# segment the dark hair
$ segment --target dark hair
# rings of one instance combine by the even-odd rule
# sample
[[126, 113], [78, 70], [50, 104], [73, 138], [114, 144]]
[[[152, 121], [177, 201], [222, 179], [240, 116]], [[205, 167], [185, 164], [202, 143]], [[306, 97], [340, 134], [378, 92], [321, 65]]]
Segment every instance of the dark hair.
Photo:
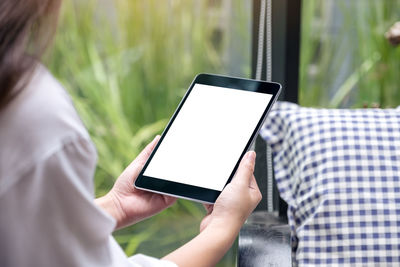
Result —
[[26, 86], [35, 67], [51, 41], [55, 31], [61, 0], [1, 0], [0, 3], [0, 109], [2, 108]]

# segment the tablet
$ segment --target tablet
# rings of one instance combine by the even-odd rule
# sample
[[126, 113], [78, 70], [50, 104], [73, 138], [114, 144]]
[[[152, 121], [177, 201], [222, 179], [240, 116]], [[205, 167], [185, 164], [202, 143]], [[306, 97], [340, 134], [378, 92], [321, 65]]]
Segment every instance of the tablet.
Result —
[[226, 184], [230, 182], [234, 175], [242, 158], [250, 147], [265, 119], [268, 112], [280, 93], [281, 87], [278, 83], [273, 83], [261, 81], [206, 74], [199, 74], [193, 81], [162, 134], [159, 142], [156, 146], [135, 182], [136, 188], [206, 203], [214, 203]]

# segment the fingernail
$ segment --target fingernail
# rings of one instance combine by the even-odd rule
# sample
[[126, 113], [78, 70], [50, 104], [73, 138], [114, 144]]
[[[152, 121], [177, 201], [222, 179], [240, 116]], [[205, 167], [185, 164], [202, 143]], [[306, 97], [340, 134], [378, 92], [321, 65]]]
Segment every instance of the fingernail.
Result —
[[256, 153], [253, 151], [249, 151], [247, 157], [248, 160], [252, 162], [254, 162], [256, 157]]

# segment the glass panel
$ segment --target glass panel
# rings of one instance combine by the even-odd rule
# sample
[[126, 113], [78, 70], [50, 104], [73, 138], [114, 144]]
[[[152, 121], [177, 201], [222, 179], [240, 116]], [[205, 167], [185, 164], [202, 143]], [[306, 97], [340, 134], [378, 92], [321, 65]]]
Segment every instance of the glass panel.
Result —
[[[204, 72], [250, 77], [251, 1], [229, 0], [194, 0], [188, 1], [170, 0], [166, 1], [150, 0], [135, 1], [127, 0], [95, 0], [81, 1], [64, 1], [58, 30], [53, 49], [47, 60], [47, 64], [53, 73], [69, 91], [82, 119], [89, 130], [99, 154], [98, 166], [95, 177], [96, 195], [103, 195], [110, 189], [115, 179], [150, 140], [162, 131], [191, 81], [197, 73]], [[133, 226], [115, 233], [115, 237], [129, 256], [138, 252], [158, 257], [163, 256], [194, 236], [198, 231], [200, 220], [204, 214], [202, 206], [191, 202], [179, 200], [177, 204], [159, 215]], [[234, 266], [235, 255], [231, 252], [219, 266]]]
[[400, 67], [400, 48], [392, 46], [385, 37], [385, 34], [394, 23], [399, 20], [400, 0], [387, 0], [383, 1], [369, 0], [303, 0], [301, 42], [300, 85], [300, 104], [308, 106], [337, 107], [354, 107], [371, 106], [394, 107], [400, 104], [400, 93], [398, 79]]

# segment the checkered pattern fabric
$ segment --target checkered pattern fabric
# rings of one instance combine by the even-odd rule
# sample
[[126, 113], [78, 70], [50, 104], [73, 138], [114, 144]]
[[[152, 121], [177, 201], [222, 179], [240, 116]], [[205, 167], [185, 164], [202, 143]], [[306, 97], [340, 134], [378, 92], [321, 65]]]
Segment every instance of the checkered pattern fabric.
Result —
[[359, 109], [353, 110], [304, 108], [294, 104], [278, 102], [274, 107], [261, 131], [262, 137], [271, 145], [274, 158], [275, 177], [281, 197], [289, 204], [288, 215], [292, 233], [293, 259], [294, 265], [304, 266], [317, 265], [322, 266], [333, 265], [382, 266], [400, 266], [400, 109]]

